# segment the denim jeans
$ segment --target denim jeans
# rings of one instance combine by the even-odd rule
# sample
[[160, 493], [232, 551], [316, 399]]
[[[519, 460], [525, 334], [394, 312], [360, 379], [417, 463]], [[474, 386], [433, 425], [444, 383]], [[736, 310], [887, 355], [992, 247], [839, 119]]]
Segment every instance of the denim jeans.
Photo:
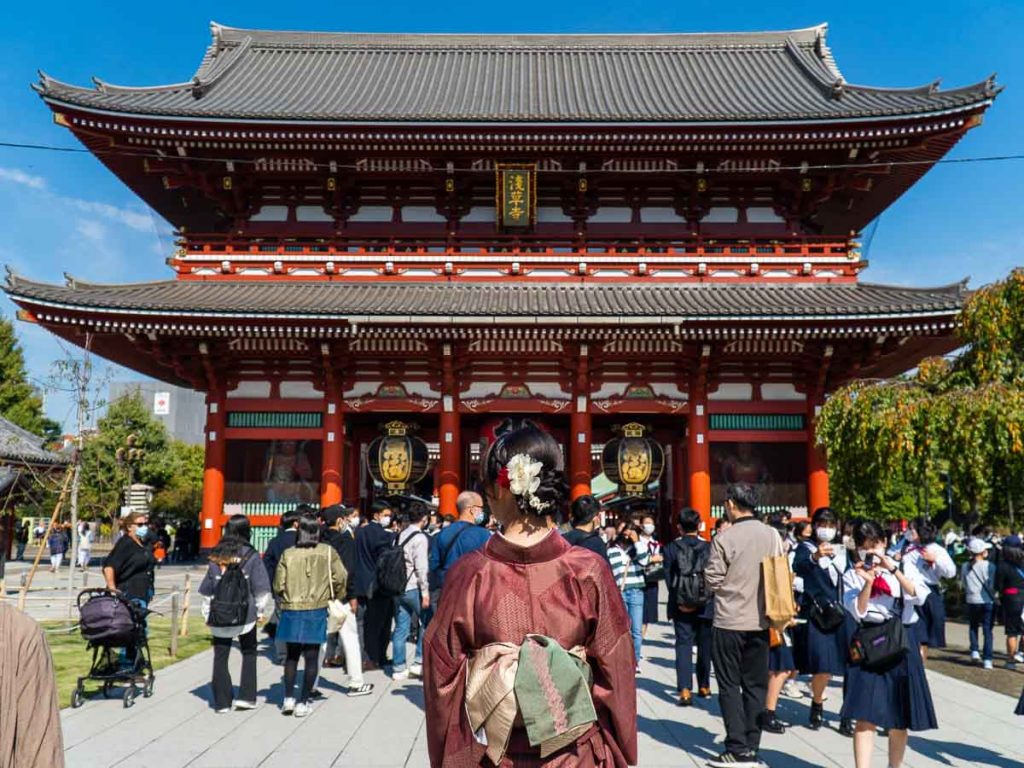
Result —
[[634, 588], [623, 591], [623, 597], [630, 620], [630, 629], [634, 647], [636, 663], [640, 662], [642, 649], [642, 633], [644, 602], [644, 590], [640, 588]]
[[969, 604], [968, 608], [969, 618], [969, 635], [970, 651], [975, 652], [979, 651], [977, 634], [980, 627], [983, 637], [983, 647], [982, 656], [984, 660], [992, 661], [993, 655], [993, 632], [994, 610], [992, 604]]
[[[421, 597], [419, 589], [408, 590], [405, 594], [394, 598], [395, 612], [395, 624], [392, 639], [393, 672], [401, 672], [406, 670], [406, 642], [410, 633], [410, 629], [413, 615], [419, 616], [421, 612]], [[418, 664], [422, 662], [422, 646], [423, 634], [422, 630], [417, 639], [414, 662]]]

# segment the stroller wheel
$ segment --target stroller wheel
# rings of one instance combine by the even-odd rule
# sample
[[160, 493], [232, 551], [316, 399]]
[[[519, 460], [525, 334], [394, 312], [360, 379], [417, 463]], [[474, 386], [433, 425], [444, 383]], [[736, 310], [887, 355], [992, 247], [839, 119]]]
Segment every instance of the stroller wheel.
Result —
[[82, 706], [84, 702], [83, 692], [82, 692], [81, 688], [77, 688], [72, 692], [71, 701], [71, 707], [76, 709]]
[[132, 707], [138, 694], [138, 690], [134, 685], [130, 684], [125, 690], [123, 700], [123, 705], [126, 709]]
[[150, 675], [146, 680], [143, 689], [143, 695], [146, 699], [152, 697], [154, 691], [155, 679], [154, 675]]

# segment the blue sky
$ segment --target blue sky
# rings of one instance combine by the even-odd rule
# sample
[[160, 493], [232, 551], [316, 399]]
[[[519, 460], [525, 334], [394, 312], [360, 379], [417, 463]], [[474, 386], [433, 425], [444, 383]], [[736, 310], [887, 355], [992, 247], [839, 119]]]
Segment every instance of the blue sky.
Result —
[[[723, 31], [796, 28], [829, 22], [829, 42], [848, 82], [907, 87], [941, 78], [946, 88], [974, 82], [996, 71], [1006, 87], [982, 127], [970, 132], [951, 157], [1024, 154], [1024, 55], [1018, 33], [1024, 26], [1024, 2], [950, 2], [910, 0], [879, 2], [709, 2], [521, 0], [515, 3], [415, 2], [396, 0], [385, 3], [178, 2], [174, 3], [52, 2], [6, 4], [0, 33], [0, 141], [78, 146], [66, 131], [51, 123], [50, 113], [29, 88], [38, 68], [61, 80], [86, 84], [93, 75], [118, 84], [143, 85], [177, 82], [190, 78], [209, 40], [208, 22], [212, 19], [228, 26], [346, 31], [561, 32]], [[164, 259], [172, 245], [169, 228], [90, 156], [0, 148], [0, 261], [30, 277], [59, 282], [65, 272], [91, 280], [117, 282], [170, 278]], [[865, 280], [915, 285], [945, 284], [970, 276], [974, 286], [999, 278], [1024, 261], [1024, 161], [950, 165], [934, 169], [879, 219], [868, 255], [872, 265], [864, 274]], [[32, 376], [42, 381], [61, 350], [51, 336], [36, 327], [18, 324]], [[55, 393], [46, 403], [51, 416], [65, 423], [71, 415], [68, 399]], [[10, 316], [15, 308], [4, 297], [1, 311]]]

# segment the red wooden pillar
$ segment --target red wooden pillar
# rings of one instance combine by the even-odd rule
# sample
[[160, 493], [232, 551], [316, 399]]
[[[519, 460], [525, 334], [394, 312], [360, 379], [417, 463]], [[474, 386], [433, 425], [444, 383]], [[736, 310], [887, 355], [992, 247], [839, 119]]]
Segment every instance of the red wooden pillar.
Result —
[[443, 348], [443, 371], [442, 406], [439, 421], [438, 435], [440, 452], [438, 484], [439, 512], [442, 516], [453, 518], [457, 517], [456, 499], [461, 490], [461, 461], [462, 457], [458, 391], [452, 358], [451, 345], [445, 344]]
[[704, 523], [704, 536], [708, 537], [713, 527], [711, 517], [711, 493], [710, 460], [708, 437], [707, 394], [704, 377], [700, 375], [694, 377], [690, 386], [689, 399], [687, 456], [687, 470], [689, 478], [689, 505], [699, 512]]
[[342, 386], [332, 375], [328, 380], [325, 390], [323, 421], [322, 454], [322, 470], [320, 500], [321, 508], [341, 503], [343, 498], [343, 485], [342, 474], [343, 468], [344, 424]]
[[226, 398], [223, 390], [211, 390], [207, 396], [206, 446], [203, 482], [202, 505], [200, 517], [200, 549], [208, 550], [215, 546], [221, 537], [221, 520], [224, 509], [226, 444], [225, 438], [226, 418]]
[[815, 432], [815, 422], [823, 400], [819, 394], [810, 391], [807, 402], [808, 406], [806, 419], [807, 425], [807, 471], [808, 515], [812, 515], [819, 508], [829, 506], [829, 480], [825, 455], [823, 450], [816, 445]]
[[672, 514], [670, 517], [674, 525], [675, 516], [688, 500], [686, 463], [686, 454], [683, 444], [677, 440], [670, 445]]
[[569, 474], [570, 496], [572, 500], [591, 493], [592, 469], [592, 419], [589, 411], [590, 401], [589, 395], [588, 350], [587, 345], [580, 345], [576, 382], [573, 388], [573, 410], [570, 416], [570, 441], [569, 460], [570, 470]]

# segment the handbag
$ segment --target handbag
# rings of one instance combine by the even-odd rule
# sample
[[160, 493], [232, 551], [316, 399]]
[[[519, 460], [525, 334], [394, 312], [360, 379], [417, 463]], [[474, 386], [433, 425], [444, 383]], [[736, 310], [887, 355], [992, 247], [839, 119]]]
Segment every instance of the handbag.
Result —
[[333, 582], [330, 569], [330, 556], [328, 552], [327, 560], [328, 570], [328, 579], [330, 586], [330, 598], [327, 603], [328, 621], [328, 634], [333, 634], [339, 631], [346, 620], [349, 613], [346, 609], [345, 603], [342, 600], [336, 599]]
[[869, 671], [886, 671], [902, 661], [908, 650], [906, 631], [903, 623], [904, 595], [901, 587], [899, 599], [895, 602], [895, 615], [882, 622], [873, 624], [861, 624], [851, 639], [849, 650], [850, 661]]
[[838, 598], [839, 586], [837, 581], [837, 600], [827, 602], [823, 605], [811, 596], [812, 604], [808, 616], [811, 622], [822, 632], [826, 634], [831, 634], [845, 624], [845, 612]]

